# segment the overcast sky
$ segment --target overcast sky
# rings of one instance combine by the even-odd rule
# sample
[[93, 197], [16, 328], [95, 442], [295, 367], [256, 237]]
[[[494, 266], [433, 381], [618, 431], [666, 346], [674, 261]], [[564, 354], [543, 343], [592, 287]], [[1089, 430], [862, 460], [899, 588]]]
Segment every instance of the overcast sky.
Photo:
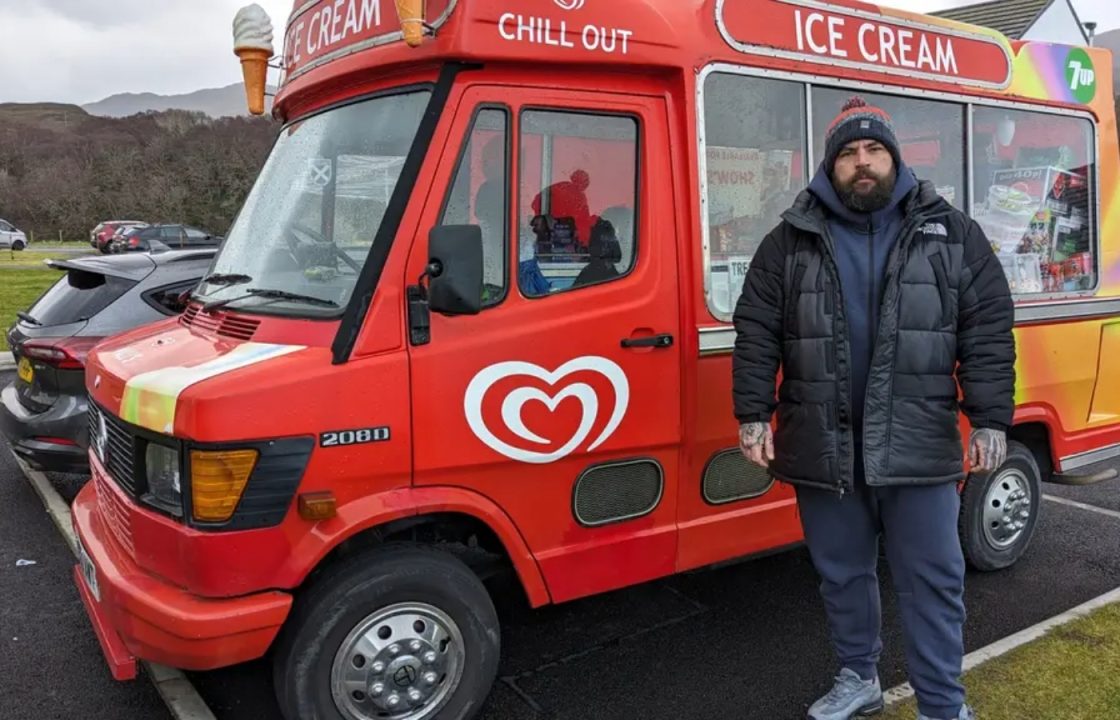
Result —
[[[46, 101], [88, 103], [121, 92], [182, 93], [241, 81], [238, 59], [232, 53], [231, 22], [238, 8], [252, 0], [0, 0], [0, 102], [25, 102]], [[1120, 2], [1116, 0], [1073, 0], [1082, 21], [1097, 20], [1100, 32], [1120, 27]], [[275, 49], [281, 47], [284, 24], [292, 6], [292, 0], [255, 0], [273, 17]], [[975, 0], [888, 0], [882, 3], [921, 12], [968, 4]]]

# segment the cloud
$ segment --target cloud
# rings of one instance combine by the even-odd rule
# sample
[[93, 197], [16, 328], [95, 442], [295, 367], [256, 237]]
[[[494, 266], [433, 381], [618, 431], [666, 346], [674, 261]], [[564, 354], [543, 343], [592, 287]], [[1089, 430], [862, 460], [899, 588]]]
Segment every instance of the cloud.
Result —
[[[97, 28], [143, 27], [151, 20], [165, 14], [173, 7], [164, 2], [154, 2], [150, 0], [114, 0], [110, 2], [90, 2], [90, 0], [38, 0], [38, 9], [43, 13]], [[203, 0], [196, 5], [203, 7], [210, 3]], [[29, 3], [30, 7], [34, 7], [36, 3]]]
[[[240, 68], [232, 50], [232, 20], [238, 8], [252, 0], [194, 0], [170, 3], [147, 0], [116, 0], [104, 3], [87, 0], [32, 0], [13, 8], [10, 3], [0, 3], [0, 24], [5, 38], [0, 47], [0, 102], [92, 102], [118, 92], [152, 92], [170, 94], [226, 85], [241, 80]], [[292, 0], [257, 0], [272, 16], [277, 52]]]

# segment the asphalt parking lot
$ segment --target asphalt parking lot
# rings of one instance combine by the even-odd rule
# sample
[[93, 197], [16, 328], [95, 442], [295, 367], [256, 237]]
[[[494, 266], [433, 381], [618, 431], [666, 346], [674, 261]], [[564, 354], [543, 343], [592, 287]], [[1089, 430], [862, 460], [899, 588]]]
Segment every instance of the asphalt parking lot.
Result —
[[[809, 704], [830, 685], [833, 663], [814, 573], [804, 548], [697, 572], [559, 606], [530, 611], [511, 586], [494, 587], [504, 627], [500, 678], [481, 716], [487, 720], [675, 720], [713, 717], [749, 720], [801, 720]], [[73, 558], [5, 447], [0, 451], [0, 678], [0, 717], [10, 720], [81, 717], [87, 720], [171, 717], [147, 678], [126, 684], [112, 682], [69, 576]], [[1120, 586], [1120, 518], [1047, 500], [1034, 542], [1018, 566], [997, 574], [970, 573], [966, 586], [968, 651], [975, 650]], [[266, 661], [226, 670], [188, 675], [219, 720], [277, 718]], [[884, 655], [880, 673], [886, 688], [906, 681], [895, 604], [884, 567]], [[1045, 487], [1045, 493], [1120, 512], [1120, 479], [1088, 488]], [[50, 477], [65, 499], [71, 499], [84, 479], [72, 476]], [[0, 373], [0, 386], [10, 381], [10, 373]], [[16, 566], [19, 559], [32, 559], [37, 564]]]

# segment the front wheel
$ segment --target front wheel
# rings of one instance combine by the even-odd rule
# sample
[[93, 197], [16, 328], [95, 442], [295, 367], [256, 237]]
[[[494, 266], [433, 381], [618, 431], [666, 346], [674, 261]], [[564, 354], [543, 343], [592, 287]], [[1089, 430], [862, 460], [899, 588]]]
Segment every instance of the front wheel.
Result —
[[12, 249], [15, 251], [21, 251], [25, 249], [25, 242], [22, 240], [15, 240], [12, 244]]
[[959, 524], [959, 534], [965, 558], [973, 568], [983, 571], [999, 570], [1012, 566], [1025, 552], [1035, 532], [1042, 505], [1041, 474], [1033, 454], [1023, 444], [1009, 440], [1007, 459], [1001, 467], [986, 476], [972, 475], [967, 479], [963, 494]]
[[274, 658], [274, 679], [277, 698], [286, 720], [469, 720], [477, 715], [496, 677], [500, 643], [499, 622], [490, 596], [474, 572], [451, 554], [420, 546], [388, 546], [357, 556], [330, 568], [297, 602], [279, 641]]

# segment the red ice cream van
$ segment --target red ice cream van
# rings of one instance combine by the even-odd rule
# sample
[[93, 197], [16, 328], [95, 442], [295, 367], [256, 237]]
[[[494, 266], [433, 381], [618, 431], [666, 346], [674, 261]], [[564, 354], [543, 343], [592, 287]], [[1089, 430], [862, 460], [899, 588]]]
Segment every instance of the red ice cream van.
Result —
[[1120, 363], [1120, 203], [1111, 57], [1100, 49], [1011, 41], [993, 31], [847, 0], [300, 0], [287, 21], [274, 114], [283, 124], [271, 154], [186, 314], [109, 339], [89, 354], [91, 478], [72, 506], [82, 557], [74, 576], [115, 678], [133, 678], [138, 659], [199, 671], [271, 656], [284, 717], [419, 720], [473, 717], [491, 689], [499, 659], [499, 623], [484, 580], [494, 569], [511, 571], [533, 607], [564, 602], [727, 560], [797, 545], [802, 539], [794, 492], [741, 458], [731, 402], [732, 313], [753, 253], [815, 171], [827, 123], [854, 93], [892, 113], [907, 164], [985, 228], [1016, 295], [1017, 409], [1007, 465], [963, 484], [962, 543], [974, 568], [996, 570], [1013, 564], [1028, 546], [1040, 513], [1042, 482], [1092, 482], [1120, 452], [1120, 379], [1102, 370]]

